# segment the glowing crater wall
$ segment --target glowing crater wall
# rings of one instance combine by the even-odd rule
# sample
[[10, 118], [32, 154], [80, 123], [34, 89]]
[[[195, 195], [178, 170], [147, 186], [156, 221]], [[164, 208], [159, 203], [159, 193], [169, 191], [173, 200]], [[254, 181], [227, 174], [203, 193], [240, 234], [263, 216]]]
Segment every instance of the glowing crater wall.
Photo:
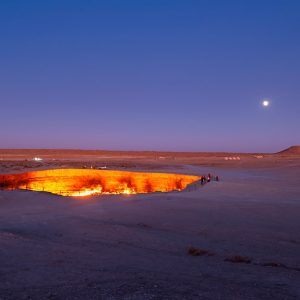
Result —
[[68, 169], [56, 169], [52, 170], [47, 170], [23, 173], [22, 174], [0, 175], [0, 189], [25, 189], [35, 191], [42, 191], [65, 196], [82, 196], [102, 194], [132, 194], [141, 193], [179, 191], [185, 189], [190, 184], [201, 179], [201, 176], [185, 175], [180, 174], [158, 173], [130, 172], [121, 171], [103, 170]]

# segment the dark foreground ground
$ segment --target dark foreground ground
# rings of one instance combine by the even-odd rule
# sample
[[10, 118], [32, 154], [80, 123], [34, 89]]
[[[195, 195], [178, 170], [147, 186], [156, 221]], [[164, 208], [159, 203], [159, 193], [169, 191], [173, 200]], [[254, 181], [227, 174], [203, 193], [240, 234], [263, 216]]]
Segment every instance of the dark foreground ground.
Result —
[[[155, 194], [128, 196], [108, 196], [83, 199], [62, 197], [49, 194], [24, 191], [0, 191], [0, 299], [203, 299], [300, 299], [300, 175], [299, 160], [290, 159], [283, 163], [270, 164], [249, 168], [242, 165], [225, 164], [204, 166], [196, 162], [190, 165], [171, 162], [159, 165], [149, 162], [136, 168], [192, 174], [214, 173], [221, 177], [221, 182], [212, 182], [192, 190], [178, 193]], [[1, 172], [22, 172], [23, 165], [15, 162], [6, 163]], [[129, 168], [129, 164], [123, 164], [118, 168]]]

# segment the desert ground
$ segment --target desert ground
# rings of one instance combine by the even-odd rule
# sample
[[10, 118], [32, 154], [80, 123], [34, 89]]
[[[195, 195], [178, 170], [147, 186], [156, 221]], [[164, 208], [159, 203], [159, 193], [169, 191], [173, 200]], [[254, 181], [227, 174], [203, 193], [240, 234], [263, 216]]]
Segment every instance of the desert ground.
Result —
[[[102, 168], [118, 170], [164, 172], [200, 175], [211, 173], [220, 177], [220, 182], [213, 181], [203, 185], [197, 184], [181, 192], [122, 195], [91, 196], [86, 198], [64, 197], [47, 193], [22, 190], [0, 190], [0, 299], [158, 299], [300, 299], [300, 147], [293, 147], [285, 151], [273, 154], [138, 152], [87, 151], [73, 150], [0, 150], [0, 174], [20, 173], [35, 170], [65, 168]], [[32, 157], [41, 157], [43, 161], [32, 161]]]

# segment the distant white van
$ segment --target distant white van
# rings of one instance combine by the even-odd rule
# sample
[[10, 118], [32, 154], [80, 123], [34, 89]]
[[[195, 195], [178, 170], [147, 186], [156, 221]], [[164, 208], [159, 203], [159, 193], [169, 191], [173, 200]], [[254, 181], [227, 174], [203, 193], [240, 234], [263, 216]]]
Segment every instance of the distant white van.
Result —
[[33, 159], [31, 160], [36, 161], [42, 161], [43, 159], [39, 157], [33, 157]]

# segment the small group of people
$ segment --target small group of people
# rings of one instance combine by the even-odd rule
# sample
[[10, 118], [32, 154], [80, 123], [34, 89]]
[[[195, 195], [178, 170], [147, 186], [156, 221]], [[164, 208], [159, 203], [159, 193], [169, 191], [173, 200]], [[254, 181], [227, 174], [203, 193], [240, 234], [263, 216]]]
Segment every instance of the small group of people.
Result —
[[202, 177], [201, 175], [201, 184], [204, 184], [211, 181], [217, 181], [221, 180], [219, 178], [219, 176], [214, 176], [209, 173], [207, 176], [203, 175]]

